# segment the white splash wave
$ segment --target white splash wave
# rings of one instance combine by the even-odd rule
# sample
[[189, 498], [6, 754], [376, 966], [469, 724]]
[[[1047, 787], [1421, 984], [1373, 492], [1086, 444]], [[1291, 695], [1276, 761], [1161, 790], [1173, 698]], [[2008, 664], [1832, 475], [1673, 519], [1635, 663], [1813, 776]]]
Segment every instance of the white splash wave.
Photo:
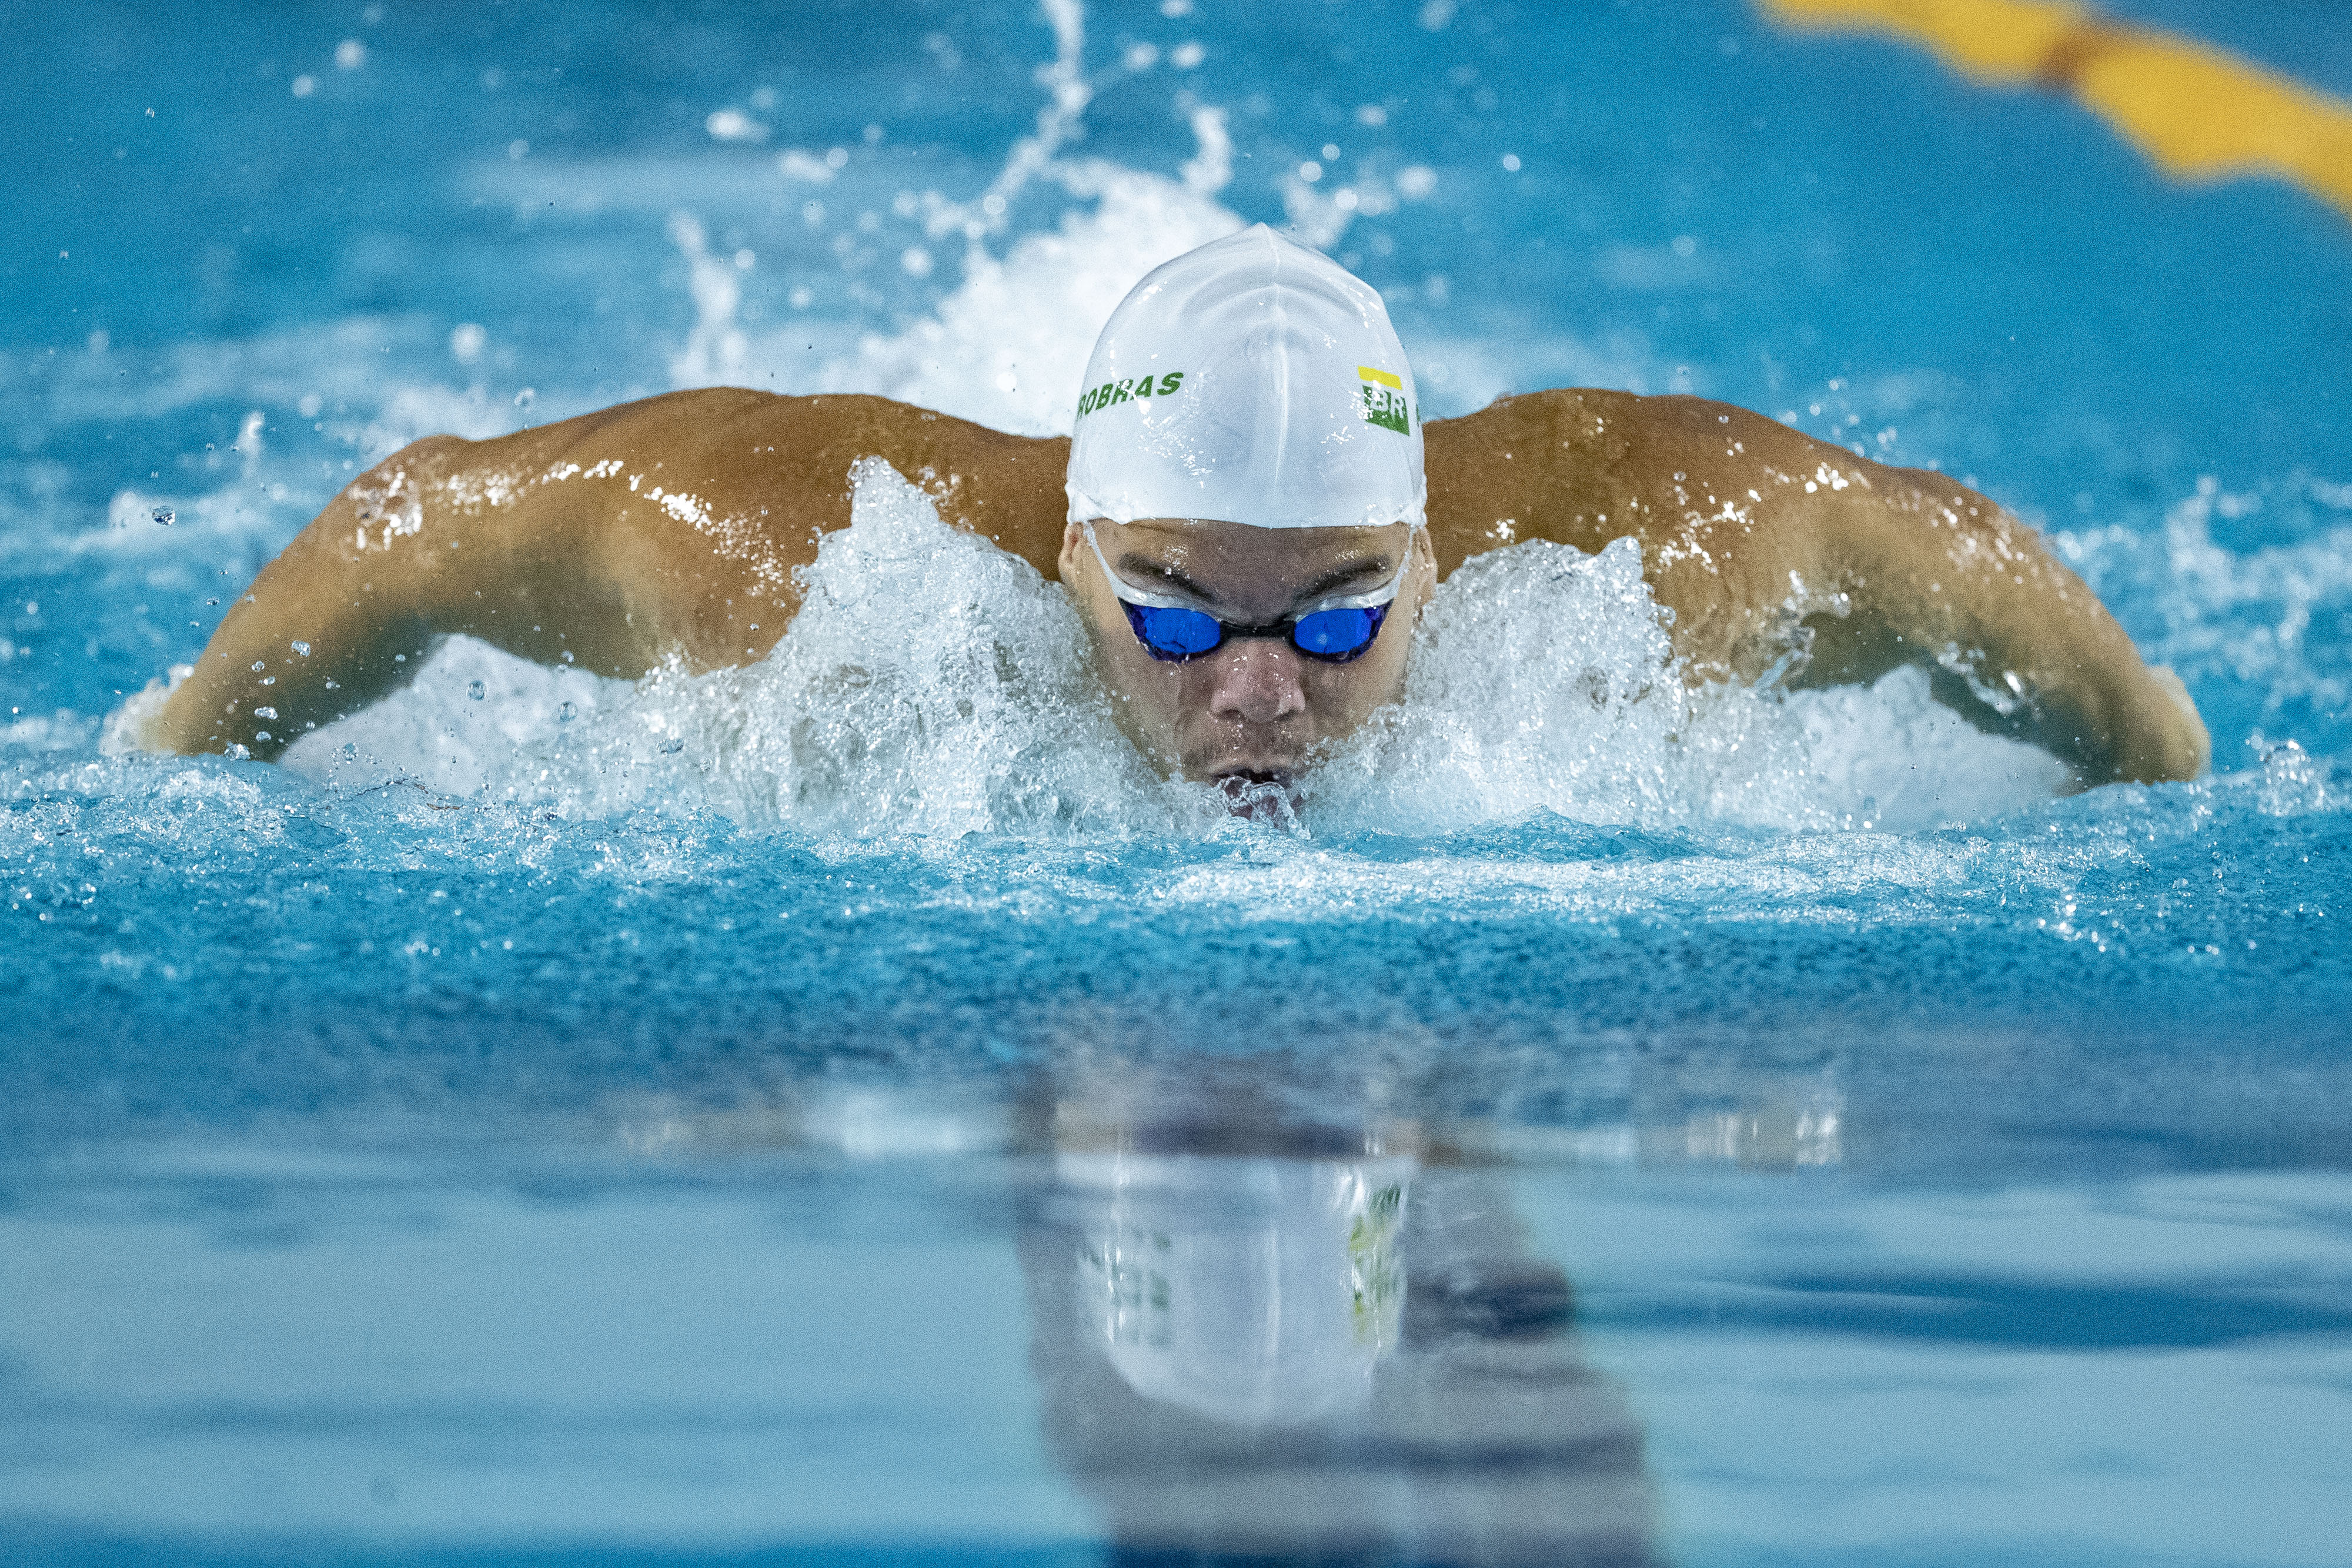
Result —
[[[408, 690], [299, 741], [284, 759], [298, 773], [353, 785], [407, 776], [446, 793], [543, 803], [567, 815], [600, 815], [647, 804], [711, 807], [737, 819], [849, 837], [994, 834], [1076, 838], [1206, 830], [1218, 817], [1207, 791], [1159, 779], [1114, 727], [1078, 618], [1062, 591], [1019, 559], [940, 522], [929, 498], [877, 460], [856, 473], [851, 526], [824, 539], [792, 631], [760, 664], [698, 675], [669, 668], [634, 684], [543, 669], [463, 638], [443, 646]], [[1980, 735], [1927, 699], [1925, 678], [1898, 674], [1872, 687], [1785, 696], [1741, 689], [1685, 687], [1629, 542], [1589, 558], [1559, 546], [1527, 544], [1477, 558], [1442, 586], [1421, 628], [1405, 699], [1307, 781], [1304, 819], [1310, 831], [1437, 831], [1547, 811], [1589, 822], [1900, 828], [1975, 819], [2052, 797], [2064, 770], [2036, 749]]]

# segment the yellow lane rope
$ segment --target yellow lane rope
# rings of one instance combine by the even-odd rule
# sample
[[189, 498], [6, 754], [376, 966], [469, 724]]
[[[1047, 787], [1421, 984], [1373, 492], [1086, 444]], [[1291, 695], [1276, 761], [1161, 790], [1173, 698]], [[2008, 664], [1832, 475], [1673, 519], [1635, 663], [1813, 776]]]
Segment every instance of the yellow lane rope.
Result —
[[1885, 32], [1924, 46], [1974, 79], [1990, 83], [2033, 85], [2070, 91], [2176, 179], [2208, 182], [2243, 174], [2269, 174], [2286, 180], [2352, 217], [2352, 105], [2189, 39], [2104, 20], [2084, 5], [2044, 0], [1758, 0], [1766, 16], [1794, 28]]

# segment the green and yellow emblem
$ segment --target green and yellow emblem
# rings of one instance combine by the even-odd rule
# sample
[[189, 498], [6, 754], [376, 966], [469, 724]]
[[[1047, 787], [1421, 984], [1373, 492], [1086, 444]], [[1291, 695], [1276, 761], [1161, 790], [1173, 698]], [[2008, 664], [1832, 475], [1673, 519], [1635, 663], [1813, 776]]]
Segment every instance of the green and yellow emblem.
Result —
[[1359, 365], [1359, 372], [1364, 402], [1364, 416], [1370, 423], [1402, 434], [1410, 434], [1412, 428], [1412, 412], [1405, 396], [1402, 377], [1383, 370]]

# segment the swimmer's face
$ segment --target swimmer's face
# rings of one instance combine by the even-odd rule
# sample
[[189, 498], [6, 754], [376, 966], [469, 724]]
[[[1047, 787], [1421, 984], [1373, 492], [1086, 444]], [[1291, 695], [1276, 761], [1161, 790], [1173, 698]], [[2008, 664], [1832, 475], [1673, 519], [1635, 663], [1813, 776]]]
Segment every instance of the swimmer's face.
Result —
[[1092, 632], [1097, 662], [1122, 727], [1137, 744], [1171, 772], [1194, 780], [1287, 781], [1323, 745], [1346, 735], [1401, 694], [1415, 621], [1436, 580], [1425, 536], [1399, 524], [1384, 528], [1265, 528], [1226, 522], [1149, 519], [1125, 525], [1098, 520], [1094, 532], [1109, 566], [1136, 589], [1200, 609], [1231, 625], [1264, 626], [1293, 617], [1332, 597], [1375, 592], [1392, 580], [1409, 550], [1414, 559], [1371, 646], [1349, 663], [1333, 664], [1307, 657], [1284, 638], [1228, 638], [1214, 651], [1181, 663], [1156, 660], [1138, 640], [1080, 526], [1066, 529], [1059, 573]]

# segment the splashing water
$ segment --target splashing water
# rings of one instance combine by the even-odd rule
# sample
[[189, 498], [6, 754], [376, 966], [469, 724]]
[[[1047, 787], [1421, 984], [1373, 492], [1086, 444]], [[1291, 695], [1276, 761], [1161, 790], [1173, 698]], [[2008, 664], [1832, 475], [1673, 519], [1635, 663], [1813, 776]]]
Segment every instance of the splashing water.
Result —
[[[293, 772], [347, 788], [412, 777], [446, 793], [551, 806], [570, 816], [604, 816], [652, 805], [714, 808], [740, 821], [840, 835], [1087, 837], [1192, 831], [1216, 820], [1209, 793], [1160, 779], [1117, 729], [1066, 595], [1019, 559], [941, 523], [929, 497], [877, 459], [855, 470], [852, 526], [827, 537], [802, 581], [806, 602], [771, 657], [751, 667], [693, 675], [674, 665], [634, 685], [526, 663], [467, 639], [452, 639], [404, 693], [299, 740], [283, 761]], [[2035, 748], [1980, 734], [1928, 699], [1925, 677], [1905, 671], [1869, 689], [1793, 695], [1685, 685], [1629, 540], [1592, 556], [1538, 541], [1477, 557], [1441, 586], [1419, 629], [1404, 698], [1300, 781], [1305, 827], [1329, 831], [1444, 832], [1547, 812], [1593, 824], [1913, 827], [1969, 821], [2051, 799], [2065, 787], [2064, 769]]]

